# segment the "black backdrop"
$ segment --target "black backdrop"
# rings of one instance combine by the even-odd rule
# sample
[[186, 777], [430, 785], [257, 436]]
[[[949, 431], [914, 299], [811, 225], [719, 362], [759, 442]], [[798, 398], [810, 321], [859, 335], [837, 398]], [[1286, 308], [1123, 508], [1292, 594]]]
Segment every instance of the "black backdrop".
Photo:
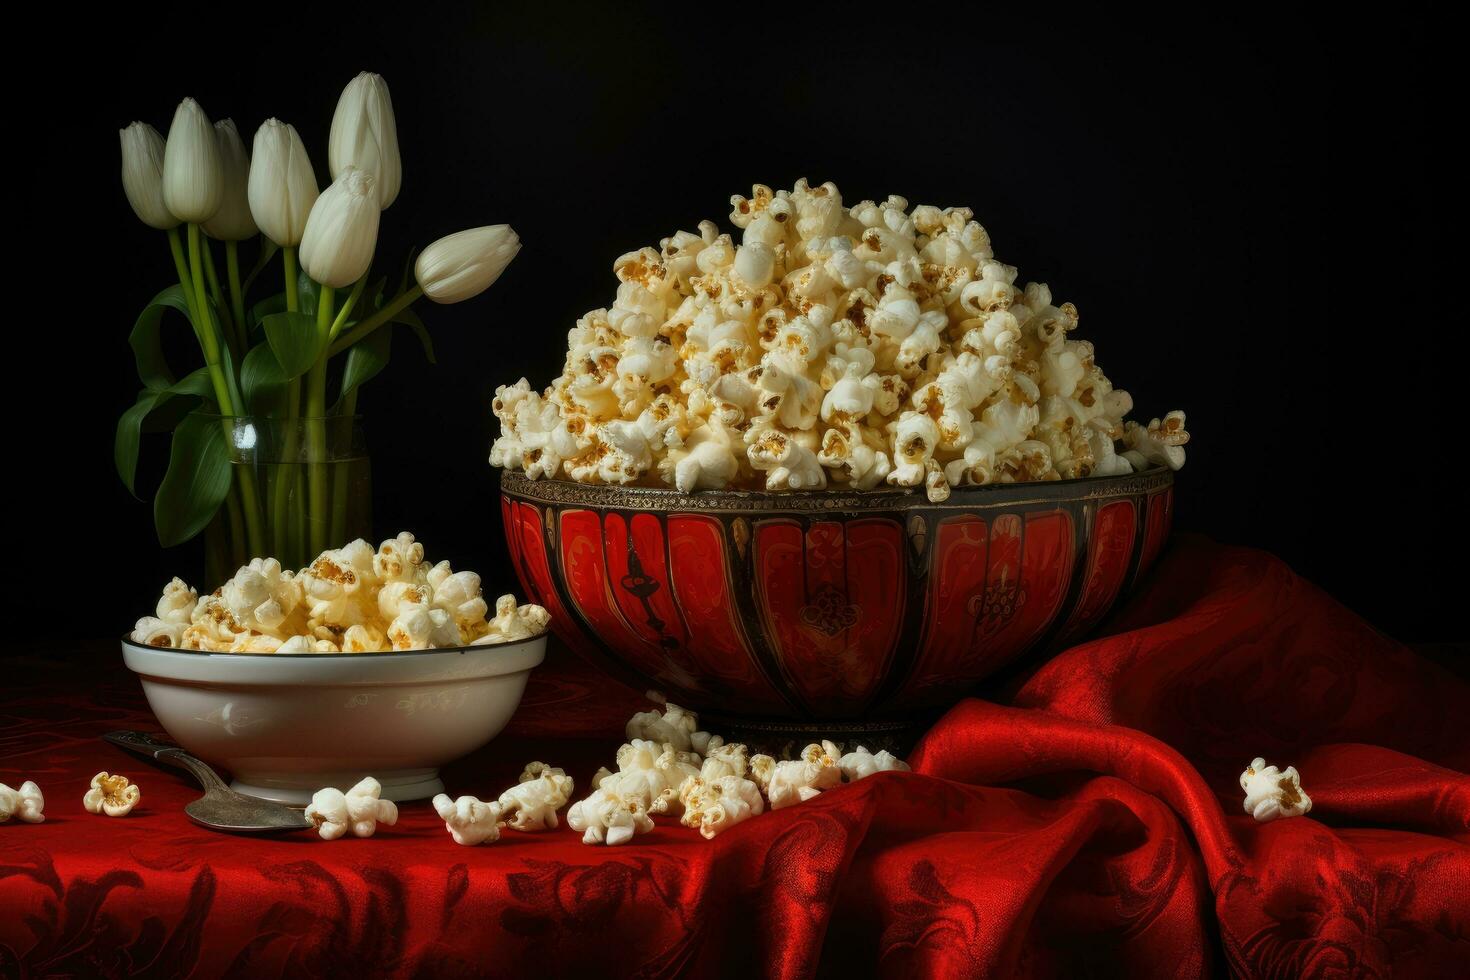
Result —
[[[361, 397], [373, 450], [377, 536], [411, 528], [439, 556], [508, 586], [489, 449], [493, 387], [527, 375], [540, 387], [555, 374], [573, 318], [613, 297], [612, 258], [707, 217], [726, 225], [729, 194], [806, 178], [836, 181], [848, 202], [899, 192], [913, 203], [968, 204], [990, 231], [999, 256], [1077, 305], [1105, 370], [1134, 394], [1140, 418], [1183, 406], [1194, 438], [1178, 494], [1178, 527], [1272, 550], [1378, 625], [1409, 640], [1461, 639], [1463, 570], [1435, 575], [1440, 555], [1464, 554], [1463, 493], [1447, 472], [1461, 454], [1458, 274], [1451, 278], [1449, 204], [1450, 53], [1443, 28], [1402, 13], [1346, 34], [1330, 23], [1239, 18], [1198, 25], [1052, 12], [1021, 16], [888, 7], [882, 18], [839, 5], [753, 8], [747, 17], [697, 27], [670, 5], [607, 13], [543, 5], [509, 11], [470, 7], [420, 33], [427, 11], [403, 6], [391, 17], [334, 8], [196, 29], [159, 7], [91, 43], [53, 41], [64, 24], [10, 37], [38, 45], [36, 67], [8, 67], [13, 150], [29, 180], [11, 189], [25, 232], [12, 231], [8, 331], [12, 345], [12, 566], [46, 576], [12, 599], [24, 635], [122, 632], [173, 572], [199, 578], [198, 547], [160, 550], [148, 506], [129, 497], [111, 469], [112, 427], [137, 390], [126, 339], [134, 314], [172, 275], [163, 237], [134, 221], [117, 180], [117, 129], [138, 117], [166, 131], [175, 102], [193, 94], [214, 118], [233, 117], [246, 137], [270, 114], [295, 123], [324, 179], [326, 134], [339, 88], [362, 68], [384, 73], [392, 88], [404, 158], [404, 191], [383, 219], [381, 271], [395, 273], [408, 249], [465, 226], [509, 221], [525, 240], [521, 255], [490, 293], [458, 307], [423, 306], [441, 362], [429, 367], [404, 332], [395, 340], [394, 363]], [[145, 486], [160, 474], [167, 444], [146, 444]]]

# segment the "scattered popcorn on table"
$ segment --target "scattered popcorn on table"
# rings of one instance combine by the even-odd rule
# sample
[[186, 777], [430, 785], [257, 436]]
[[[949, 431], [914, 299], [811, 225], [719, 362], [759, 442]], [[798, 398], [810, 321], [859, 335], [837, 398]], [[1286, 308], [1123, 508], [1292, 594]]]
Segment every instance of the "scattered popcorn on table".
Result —
[[885, 750], [881, 750], [875, 756], [863, 746], [859, 746], [852, 752], [842, 755], [838, 762], [844, 778], [849, 781], [855, 781], [881, 771], [910, 771], [909, 765]]
[[538, 635], [546, 630], [550, 615], [539, 605], [518, 605], [511, 594], [497, 599], [493, 618], [482, 593], [480, 576], [471, 571], [454, 571], [445, 560], [429, 566], [422, 545], [405, 531], [374, 549], [361, 539], [323, 553], [305, 569], [292, 573], [272, 558], [253, 559], [213, 593], [199, 600], [194, 590], [176, 577], [166, 586], [153, 616], [139, 618], [130, 639], [140, 644], [187, 650], [256, 654], [350, 654], [508, 643]]
[[[640, 739], [662, 744], [667, 743], [679, 751], [690, 751], [692, 747], [692, 737], [697, 734], [698, 723], [696, 715], [671, 703], [664, 703], [664, 711], [653, 710], [635, 714], [625, 726], [625, 735], [630, 741]], [[650, 691], [650, 699], [663, 703], [662, 698]], [[703, 740], [709, 741], [706, 735]]]
[[1276, 766], [1266, 766], [1264, 758], [1256, 758], [1240, 777], [1240, 784], [1245, 793], [1244, 810], [1260, 822], [1267, 822], [1278, 818], [1302, 815], [1311, 810], [1312, 800], [1301, 788], [1299, 774], [1294, 767], [1288, 766], [1285, 771], [1278, 770]]
[[397, 807], [393, 802], [380, 799], [381, 785], [374, 777], [366, 777], [345, 793], [333, 788], [325, 788], [314, 793], [310, 804], [305, 809], [305, 816], [317, 829], [323, 840], [336, 840], [350, 831], [356, 837], [364, 838], [373, 836], [378, 823], [394, 826], [398, 817]]
[[24, 781], [18, 790], [0, 782], [0, 824], [9, 821], [12, 816], [23, 822], [37, 824], [44, 822], [44, 796], [34, 781]]
[[685, 779], [700, 772], [692, 754], [680, 752], [670, 744], [636, 738], [620, 747], [617, 754], [618, 771], [613, 774], [602, 768], [593, 778], [592, 789], [606, 788], [624, 799], [639, 798], [649, 813], [666, 813], [676, 816], [681, 812], [679, 788]]
[[110, 775], [104, 771], [95, 775], [91, 781], [90, 788], [84, 796], [83, 801], [84, 807], [89, 813], [96, 814], [102, 813], [111, 817], [122, 817], [128, 815], [142, 798], [140, 788], [123, 775]]
[[734, 775], [726, 775], [708, 779], [691, 775], [679, 789], [684, 812], [681, 821], [685, 826], [697, 828], [705, 838], [710, 839], [734, 825], [763, 812], [765, 807], [759, 786], [750, 780]]
[[456, 843], [468, 846], [497, 841], [500, 837], [500, 805], [496, 802], [483, 802], [472, 796], [462, 796], [452, 800], [447, 794], [439, 794], [433, 798], [432, 805]]
[[841, 784], [843, 774], [837, 763], [841, 753], [831, 741], [806, 746], [800, 759], [776, 763], [770, 777], [767, 792], [771, 809], [779, 809], [811, 799], [823, 791]]
[[532, 762], [524, 770], [517, 785], [505, 791], [500, 797], [498, 803], [502, 816], [508, 818], [508, 826], [515, 830], [532, 832], [556, 828], [558, 824], [557, 811], [566, 804], [574, 789], [574, 782], [562, 769], [548, 766], [539, 762]]
[[593, 483], [673, 486], [682, 492], [730, 487], [792, 492], [829, 487], [923, 486], [930, 501], [946, 500], [952, 486], [1123, 474], [1146, 466], [1182, 467], [1187, 436], [1181, 411], [1143, 427], [1124, 420], [1133, 403], [1097, 367], [1091, 342], [1073, 339], [1080, 315], [1071, 303], [1056, 305], [1046, 284], [1017, 285], [1018, 270], [995, 260], [988, 234], [967, 208], [914, 207], [899, 196], [844, 207], [836, 185], [799, 182], [789, 192], [756, 185], [750, 198], [734, 196], [730, 220], [740, 232], [740, 244], [710, 221], [618, 258], [612, 268], [620, 284], [610, 308], [590, 311], [571, 329], [562, 374], [540, 394], [524, 379], [498, 389], [492, 406], [501, 428], [489, 462], [534, 477]]
[[654, 829], [654, 823], [647, 813], [642, 799], [637, 797], [625, 798], [610, 789], [598, 788], [586, 799], [573, 804], [567, 815], [567, 823], [573, 830], [584, 831], [583, 840], [584, 844], [603, 844], [614, 846], [630, 842], [636, 834], [646, 833]]
[[750, 760], [746, 746], [740, 743], [725, 744], [722, 738], [716, 736], [711, 739], [700, 770], [700, 776], [706, 780], [713, 780], [728, 776], [746, 778], [750, 769]]
[[[630, 740], [619, 748], [616, 773], [602, 768], [592, 779], [592, 795], [570, 807], [567, 817], [570, 827], [584, 832], [584, 844], [621, 844], [654, 827], [650, 814], [678, 815], [685, 826], [699, 829], [704, 838], [712, 838], [732, 826], [770, 809], [779, 809], [804, 802], [847, 781], [855, 781], [879, 771], [909, 771], [909, 766], [886, 750], [873, 755], [862, 745], [845, 755], [831, 740], [806, 746], [797, 760], [779, 761], [765, 754], [750, 755], [745, 744], [727, 742], [719, 735], [700, 730], [697, 715], [649, 692], [647, 697], [663, 705], [663, 711], [637, 712], [625, 726]], [[534, 774], [531, 766], [523, 778]]]

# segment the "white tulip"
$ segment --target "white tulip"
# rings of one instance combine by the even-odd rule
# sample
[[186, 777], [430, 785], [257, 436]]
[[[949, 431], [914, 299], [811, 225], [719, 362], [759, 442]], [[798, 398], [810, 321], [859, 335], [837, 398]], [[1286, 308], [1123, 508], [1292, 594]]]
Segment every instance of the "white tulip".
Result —
[[163, 200], [169, 211], [183, 222], [202, 223], [212, 218], [219, 209], [224, 195], [224, 180], [217, 139], [213, 126], [201, 107], [191, 98], [185, 98], [178, 106], [170, 128], [164, 156], [163, 175]]
[[165, 147], [163, 138], [153, 126], [143, 122], [134, 122], [125, 129], [119, 131], [122, 156], [122, 180], [127, 199], [140, 220], [149, 226], [161, 230], [167, 230], [181, 223], [168, 209], [163, 200], [163, 166]]
[[293, 126], [271, 117], [255, 133], [248, 185], [248, 201], [253, 219], [268, 239], [283, 247], [294, 247], [300, 244], [309, 214], [319, 195], [317, 180], [302, 140]]
[[381, 209], [387, 209], [397, 197], [401, 184], [401, 164], [394, 112], [387, 84], [379, 74], [363, 72], [347, 85], [340, 96], [330, 130], [328, 156], [330, 170], [334, 181], [346, 167], [355, 167], [375, 176]]
[[250, 160], [233, 120], [226, 119], [215, 124], [223, 175], [223, 196], [220, 208], [204, 225], [204, 231], [214, 239], [226, 241], [241, 241], [252, 237], [259, 231], [249, 208], [248, 191]]
[[320, 195], [311, 209], [299, 250], [300, 264], [311, 278], [324, 285], [339, 289], [349, 286], [364, 275], [370, 266], [375, 248], [380, 212], [373, 174], [349, 166], [342, 171], [330, 186]]
[[481, 293], [496, 281], [521, 248], [518, 236], [508, 225], [501, 224], [462, 231], [437, 240], [423, 250], [415, 263], [415, 277], [427, 297], [436, 303], [449, 304], [461, 302]]

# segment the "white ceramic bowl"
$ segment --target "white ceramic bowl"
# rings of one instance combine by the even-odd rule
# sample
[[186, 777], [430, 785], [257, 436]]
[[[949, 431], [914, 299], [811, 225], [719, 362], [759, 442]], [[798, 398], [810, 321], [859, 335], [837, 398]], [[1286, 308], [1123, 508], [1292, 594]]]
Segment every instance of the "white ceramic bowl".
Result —
[[353, 655], [259, 655], [192, 652], [146, 646], [123, 640], [124, 662], [139, 676], [150, 707], [170, 736], [189, 752], [233, 774], [232, 788], [245, 794], [296, 805], [306, 804], [314, 791], [329, 785], [345, 790], [367, 774], [382, 783], [384, 798], [397, 801], [421, 799], [444, 791], [438, 768], [485, 745], [504, 728], [519, 704], [531, 669], [543, 662], [546, 634], [518, 642], [463, 648]]

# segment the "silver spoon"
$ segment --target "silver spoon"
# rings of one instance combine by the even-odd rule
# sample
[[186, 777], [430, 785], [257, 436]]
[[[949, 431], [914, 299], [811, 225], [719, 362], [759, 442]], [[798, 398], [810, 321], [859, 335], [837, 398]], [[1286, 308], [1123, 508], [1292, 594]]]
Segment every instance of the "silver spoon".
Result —
[[197, 824], [216, 831], [239, 833], [253, 833], [308, 829], [314, 826], [301, 811], [280, 804], [243, 795], [229, 788], [210, 766], [163, 738], [135, 731], [114, 731], [102, 736], [104, 740], [136, 754], [189, 771], [205, 789], [205, 796], [184, 806], [185, 814]]

